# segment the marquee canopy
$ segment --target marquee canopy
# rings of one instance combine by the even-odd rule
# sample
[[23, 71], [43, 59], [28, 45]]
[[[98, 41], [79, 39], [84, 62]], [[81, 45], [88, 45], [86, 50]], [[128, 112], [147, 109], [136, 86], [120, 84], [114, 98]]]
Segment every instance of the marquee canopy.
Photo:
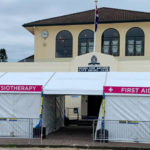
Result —
[[[141, 73], [131, 72], [89, 72], [39, 72], [23, 72], [9, 73], [1, 72], [0, 75], [0, 85], [42, 85], [44, 94], [57, 95], [102, 95], [104, 86], [116, 86], [121, 87], [119, 86], [128, 87], [150, 87], [150, 73], [145, 72]], [[4, 92], [1, 89], [0, 90], [0, 92]]]
[[117, 86], [132, 87], [150, 87], [150, 72], [109, 72], [107, 77], [107, 81], [105, 86]]
[[103, 91], [103, 88], [105, 80], [106, 73], [103, 72], [99, 73], [87, 72], [89, 73], [67, 72], [63, 72], [65, 73], [58, 72], [57, 74], [56, 72], [52, 79], [48, 82], [44, 89], [44, 93], [47, 94], [66, 94], [71, 95], [69, 94], [86, 95], [102, 95]]

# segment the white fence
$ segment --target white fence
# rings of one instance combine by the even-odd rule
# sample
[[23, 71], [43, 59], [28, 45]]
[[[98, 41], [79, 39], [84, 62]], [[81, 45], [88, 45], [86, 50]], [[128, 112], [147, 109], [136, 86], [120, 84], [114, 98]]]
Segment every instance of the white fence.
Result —
[[146, 143], [150, 143], [150, 121], [142, 121], [124, 120], [94, 120], [93, 123], [93, 140], [97, 140], [101, 142], [110, 142], [108, 141], [115, 142], [135, 142]]
[[38, 126], [40, 119], [36, 118], [21, 118], [23, 119], [19, 118], [0, 118], [0, 138], [40, 138], [41, 128], [42, 127]]

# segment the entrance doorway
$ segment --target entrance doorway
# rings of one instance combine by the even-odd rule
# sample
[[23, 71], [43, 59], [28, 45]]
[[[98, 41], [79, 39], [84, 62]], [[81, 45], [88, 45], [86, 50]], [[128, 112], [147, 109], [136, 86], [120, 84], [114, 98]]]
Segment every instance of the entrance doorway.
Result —
[[99, 114], [100, 107], [102, 100], [102, 96], [88, 96], [88, 107], [87, 111], [88, 115], [88, 118], [95, 119], [97, 119]]

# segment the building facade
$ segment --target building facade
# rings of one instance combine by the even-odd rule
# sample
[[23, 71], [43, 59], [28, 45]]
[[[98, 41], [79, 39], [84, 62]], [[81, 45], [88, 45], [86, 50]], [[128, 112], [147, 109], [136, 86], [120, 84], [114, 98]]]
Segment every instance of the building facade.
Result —
[[[26, 71], [28, 72], [33, 71], [40, 72], [44, 71], [61, 72], [83, 72], [92, 71], [135, 72], [150, 72], [150, 13], [133, 11], [119, 9], [109, 8], [98, 8], [99, 16], [99, 22], [97, 31], [96, 36], [96, 50], [97, 51], [93, 52], [94, 40], [94, 17], [95, 11], [93, 10], [86, 11], [48, 19], [27, 23], [23, 25], [26, 29], [34, 35], [34, 63], [28, 63], [4, 64], [0, 64], [1, 71]], [[87, 99], [86, 95], [81, 98], [80, 96], [67, 96], [66, 99], [66, 107], [79, 107], [80, 116], [87, 116], [87, 108], [86, 103]], [[81, 113], [81, 107], [82, 103], [84, 108]]]
[[109, 8], [99, 8], [99, 22], [98, 29], [96, 35], [96, 51], [97, 52], [93, 53], [94, 33], [94, 10], [72, 14], [64, 16], [37, 21], [29, 23], [23, 25], [26, 29], [34, 35], [35, 42], [34, 43], [34, 59], [36, 63], [43, 62], [50, 62], [49, 66], [46, 70], [51, 71], [51, 65], [56, 64], [56, 69], [59, 64], [63, 68], [57, 71], [78, 71], [78, 67], [87, 66], [90, 61], [92, 56], [96, 55], [98, 62], [103, 66], [109, 66], [111, 71], [150, 71], [149, 65], [150, 55], [150, 46], [149, 42], [150, 38], [150, 13], [140, 12], [125, 10]]

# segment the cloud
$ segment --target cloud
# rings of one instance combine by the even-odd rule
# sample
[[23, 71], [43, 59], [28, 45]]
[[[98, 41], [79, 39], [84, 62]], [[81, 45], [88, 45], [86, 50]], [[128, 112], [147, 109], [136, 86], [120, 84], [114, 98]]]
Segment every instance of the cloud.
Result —
[[99, 0], [103, 3], [100, 4], [100, 6], [105, 7], [107, 7], [119, 8], [123, 9], [132, 10], [139, 11], [150, 12], [149, 5], [150, 7], [150, 1], [148, 0]]

